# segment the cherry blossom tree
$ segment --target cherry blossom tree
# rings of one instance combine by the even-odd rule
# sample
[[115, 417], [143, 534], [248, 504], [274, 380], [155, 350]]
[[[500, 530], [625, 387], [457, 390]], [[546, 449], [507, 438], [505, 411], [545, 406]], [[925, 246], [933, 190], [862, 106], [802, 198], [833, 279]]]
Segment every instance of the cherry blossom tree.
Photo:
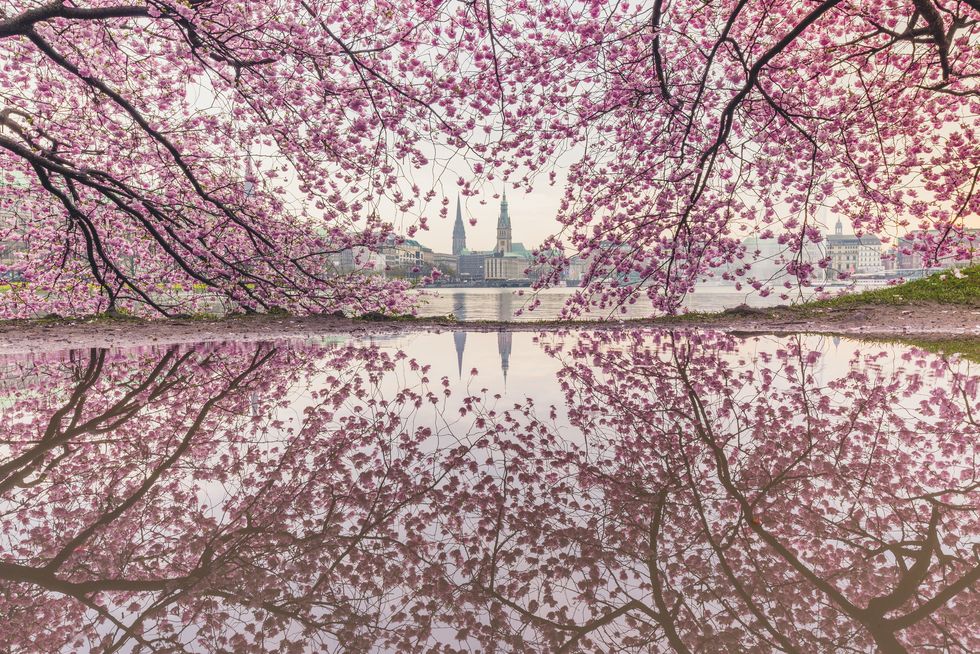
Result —
[[978, 377], [969, 364], [913, 350], [867, 345], [836, 372], [801, 339], [782, 339], [749, 359], [750, 344], [725, 334], [597, 331], [541, 338], [561, 366], [562, 407], [495, 397], [474, 379], [459, 386], [432, 377], [428, 363], [374, 344], [259, 344], [156, 348], [137, 352], [75, 352], [69, 356], [4, 363], [23, 380], [2, 405], [5, 431], [0, 453], [0, 643], [8, 651], [471, 651], [729, 651], [737, 648], [782, 651], [974, 651], [978, 648], [977, 463]]
[[420, 203], [432, 201], [436, 191], [413, 184], [407, 173], [429, 165], [434, 142], [448, 152], [463, 146], [486, 102], [461, 102], [473, 86], [465, 81], [466, 63], [448, 55], [461, 35], [441, 32], [446, 19], [440, 2], [356, 4], [316, 0], [290, 2], [41, 0], [0, 3], [0, 159], [4, 176], [0, 209], [17, 215], [17, 224], [5, 225], [4, 239], [16, 245], [19, 259], [6, 269], [25, 278], [4, 297], [7, 313], [29, 316], [48, 309], [63, 314], [123, 310], [176, 314], [195, 307], [193, 291], [205, 291], [231, 301], [234, 308], [256, 311], [403, 310], [403, 284], [362, 275], [342, 275], [330, 267], [329, 255], [354, 246], [375, 247], [391, 234], [392, 221], [378, 218], [379, 207], [417, 216], [408, 233], [427, 224]]
[[[550, 6], [516, 21], [501, 50], [516, 53], [501, 66], [542, 89], [550, 120], [523, 106], [515, 121], [540, 128], [527, 144], [528, 158], [548, 159], [568, 140], [579, 145], [583, 154], [570, 168], [560, 220], [565, 227], [540, 258], [559, 267], [568, 262], [553, 252], [564, 247], [591, 260], [586, 291], [568, 308], [571, 314], [586, 306], [615, 307], [647, 295], [657, 308], [673, 311], [698, 279], [713, 272], [768, 293], [777, 280], [788, 288], [817, 283], [826, 260], [818, 255], [827, 210], [849, 219], [857, 233], [879, 234], [888, 239], [914, 232], [910, 248], [923, 252], [926, 260], [971, 258], [976, 248], [975, 237], [965, 230], [980, 212], [976, 139], [980, 70], [978, 59], [980, 4], [974, 1], [798, 2], [695, 2], [660, 0], [649, 3], [584, 3], [571, 18]], [[779, 239], [786, 276], [782, 280], [753, 279], [747, 269], [755, 255], [742, 244], [749, 235]]]
[[553, 283], [574, 253], [591, 261], [584, 292], [567, 307], [570, 315], [589, 305], [612, 308], [647, 296], [655, 308], [675, 312], [698, 278], [715, 272], [769, 293], [775, 280], [750, 278], [744, 234], [778, 237], [789, 288], [817, 282], [821, 263], [806, 254], [822, 239], [821, 209], [847, 217], [858, 232], [897, 236], [913, 231], [911, 246], [931, 260], [969, 257], [976, 245], [965, 229], [978, 213], [978, 3], [974, 0], [821, 1], [657, 0], [651, 3], [494, 0], [485, 2], [201, 1], [101, 1], [25, 0], [0, 4], [0, 153], [5, 179], [3, 206], [26, 218], [5, 237], [23, 245], [15, 269], [27, 280], [4, 298], [7, 313], [27, 315], [47, 308], [62, 313], [141, 308], [171, 314], [192, 307], [193, 289], [207, 289], [249, 311], [402, 310], [406, 303], [400, 285], [331, 272], [329, 254], [356, 245], [374, 247], [393, 230], [391, 214], [410, 216], [407, 234], [428, 227], [439, 186], [413, 181], [420, 168], [439, 179], [450, 174], [468, 196], [509, 185], [530, 189], [569, 163], [558, 233], [541, 248], [542, 285]]

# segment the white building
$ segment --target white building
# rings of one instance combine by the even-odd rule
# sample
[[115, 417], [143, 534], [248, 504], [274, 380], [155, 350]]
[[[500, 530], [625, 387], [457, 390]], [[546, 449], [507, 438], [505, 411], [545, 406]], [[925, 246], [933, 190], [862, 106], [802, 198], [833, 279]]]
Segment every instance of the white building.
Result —
[[337, 272], [345, 274], [355, 272], [384, 275], [386, 268], [386, 255], [372, 251], [368, 248], [363, 246], [355, 246], [329, 256], [329, 260]]
[[843, 226], [839, 218], [835, 227], [835, 233], [827, 236], [823, 244], [824, 256], [829, 257], [829, 265], [826, 271], [826, 280], [831, 281], [837, 279], [843, 274], [850, 275], [865, 273], [873, 273], [885, 271], [882, 259], [882, 243], [877, 237], [870, 235], [857, 236], [853, 234], [847, 235], [843, 234]]

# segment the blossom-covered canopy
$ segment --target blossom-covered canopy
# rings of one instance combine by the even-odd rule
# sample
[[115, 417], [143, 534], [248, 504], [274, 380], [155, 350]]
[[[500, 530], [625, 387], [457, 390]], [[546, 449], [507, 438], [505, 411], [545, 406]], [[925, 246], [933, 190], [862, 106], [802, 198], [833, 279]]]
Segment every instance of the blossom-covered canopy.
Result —
[[[405, 307], [403, 284], [331, 270], [330, 254], [358, 245], [377, 247], [398, 223], [411, 235], [447, 214], [448, 198], [440, 183], [454, 178], [463, 194], [481, 194], [488, 187], [565, 184], [558, 231], [539, 251], [543, 285], [554, 282], [574, 254], [589, 260], [585, 289], [568, 305], [570, 315], [593, 303], [611, 308], [646, 294], [654, 307], [673, 312], [698, 279], [713, 270], [765, 292], [812, 283], [822, 262], [807, 253], [822, 237], [822, 211], [847, 217], [857, 232], [911, 237], [903, 246], [920, 251], [927, 260], [969, 257], [976, 244], [968, 230], [980, 211], [978, 129], [980, 110], [979, 0], [740, 0], [568, 1], [562, 0], [411, 1], [256, 0], [17, 0], [0, 3], [0, 212], [18, 216], [4, 227], [6, 276], [17, 281], [1, 298], [8, 316], [123, 309], [175, 313], [214, 297], [246, 310], [335, 311], [399, 310]], [[779, 240], [783, 279], [754, 279], [745, 267], [747, 233]]]

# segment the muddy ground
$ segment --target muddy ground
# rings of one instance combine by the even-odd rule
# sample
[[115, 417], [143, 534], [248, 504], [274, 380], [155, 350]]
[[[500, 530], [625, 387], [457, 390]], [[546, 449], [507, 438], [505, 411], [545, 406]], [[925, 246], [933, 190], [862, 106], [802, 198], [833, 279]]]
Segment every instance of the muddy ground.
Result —
[[397, 333], [421, 329], [487, 331], [532, 331], [558, 329], [708, 328], [741, 333], [789, 333], [793, 332], [830, 333], [853, 336], [930, 339], [980, 337], [980, 308], [943, 305], [920, 305], [915, 307], [877, 306], [802, 312], [788, 308], [762, 309], [741, 308], [707, 316], [662, 318], [645, 320], [565, 323], [459, 322], [435, 318], [402, 321], [378, 322], [328, 316], [293, 317], [289, 316], [261, 316], [233, 317], [217, 320], [186, 320], [142, 321], [100, 318], [87, 320], [13, 321], [0, 323], [0, 355], [84, 348], [140, 347], [178, 343], [306, 339], [331, 334], [369, 335]]

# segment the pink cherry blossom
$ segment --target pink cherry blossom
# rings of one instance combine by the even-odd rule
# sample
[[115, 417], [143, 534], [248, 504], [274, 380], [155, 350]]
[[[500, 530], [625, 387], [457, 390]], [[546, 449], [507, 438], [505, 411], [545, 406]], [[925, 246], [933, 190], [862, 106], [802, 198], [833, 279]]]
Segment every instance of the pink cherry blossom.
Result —
[[[1, 272], [24, 277], [0, 298], [8, 317], [117, 310], [174, 315], [202, 307], [252, 311], [405, 310], [405, 284], [330, 270], [329, 253], [355, 246], [378, 247], [397, 225], [424, 231], [446, 192], [411, 181], [419, 170], [473, 195], [506, 187], [529, 190], [567, 165], [558, 231], [540, 247], [541, 287], [555, 282], [573, 254], [589, 261], [583, 292], [566, 307], [570, 316], [590, 305], [612, 308], [646, 295], [653, 308], [674, 312], [698, 279], [715, 271], [737, 280], [746, 274], [746, 234], [777, 234], [791, 285], [808, 285], [824, 261], [806, 261], [806, 248], [821, 239], [823, 211], [845, 216], [858, 233], [913, 237], [902, 247], [923, 252], [928, 260], [969, 257], [977, 244], [966, 230], [980, 211], [977, 117], [980, 113], [980, 7], [975, 0], [736, 1], [658, 0], [651, 2], [504, 0], [470, 3], [325, 0], [86, 1], [22, 0], [3, 4], [0, 22], [0, 212], [20, 216], [2, 235], [15, 254]], [[761, 291], [774, 281], [747, 279]]]

